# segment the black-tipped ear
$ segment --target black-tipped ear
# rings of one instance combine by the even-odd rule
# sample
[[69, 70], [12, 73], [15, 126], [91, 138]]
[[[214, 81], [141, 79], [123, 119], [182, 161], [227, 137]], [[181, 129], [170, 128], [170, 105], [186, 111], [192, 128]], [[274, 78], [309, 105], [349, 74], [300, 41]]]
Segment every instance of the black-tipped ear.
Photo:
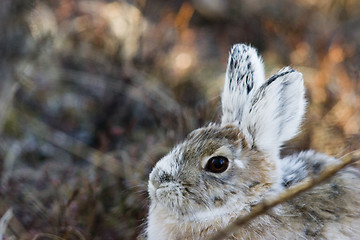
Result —
[[257, 53], [255, 49], [249, 46], [242, 44], [237, 44], [232, 47], [229, 58], [227, 67], [224, 87], [222, 97], [222, 108], [223, 112], [222, 121], [222, 125], [241, 121], [243, 111], [247, 103], [255, 91], [261, 86], [264, 81], [264, 68], [261, 57]]

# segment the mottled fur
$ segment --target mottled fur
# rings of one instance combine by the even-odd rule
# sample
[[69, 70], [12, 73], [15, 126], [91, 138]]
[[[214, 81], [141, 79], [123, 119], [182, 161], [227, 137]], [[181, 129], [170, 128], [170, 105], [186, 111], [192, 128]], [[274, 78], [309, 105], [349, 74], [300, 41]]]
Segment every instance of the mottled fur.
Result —
[[[284, 189], [303, 180], [308, 176], [318, 174], [325, 166], [339, 160], [313, 151], [303, 152], [280, 159], [279, 150], [284, 141], [291, 139], [297, 132], [305, 109], [304, 91], [302, 75], [291, 68], [285, 68], [264, 82], [263, 64], [255, 49], [239, 44], [234, 46], [230, 54], [222, 100], [223, 115], [221, 124], [214, 124], [195, 130], [189, 134], [187, 138], [157, 163], [150, 175], [148, 189], [151, 201], [146, 232], [148, 239], [206, 239], [214, 232], [226, 226], [239, 216], [247, 214], [253, 207], [267, 196], [279, 193]], [[268, 213], [257, 218], [240, 228], [230, 239], [357, 239], [360, 235], [360, 172], [353, 168], [347, 168], [327, 183], [322, 185], [272, 209]], [[229, 159], [229, 165], [226, 171], [218, 173], [205, 170], [208, 160], [216, 156], [221, 156]]]

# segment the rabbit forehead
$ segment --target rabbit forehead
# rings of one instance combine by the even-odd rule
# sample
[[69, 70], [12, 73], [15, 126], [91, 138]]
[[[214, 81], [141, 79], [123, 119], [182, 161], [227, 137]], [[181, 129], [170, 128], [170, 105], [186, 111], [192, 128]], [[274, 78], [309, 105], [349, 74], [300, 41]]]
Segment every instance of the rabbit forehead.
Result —
[[238, 127], [232, 125], [228, 125], [224, 127], [219, 126], [215, 125], [210, 126], [206, 127], [195, 130], [189, 134], [183, 144], [183, 157], [185, 161], [190, 160], [194, 158], [199, 159], [216, 154], [216, 153], [228, 155], [231, 154], [231, 150], [235, 150], [239, 148], [239, 144], [243, 139], [241, 135], [240, 131]]
[[231, 125], [231, 124], [223, 126], [215, 125], [213, 124], [206, 127], [204, 127], [197, 129], [193, 131], [187, 136], [186, 141], [193, 142], [197, 142], [201, 140], [217, 140], [226, 139], [234, 142], [238, 140], [239, 139], [240, 131], [238, 127], [239, 126]]

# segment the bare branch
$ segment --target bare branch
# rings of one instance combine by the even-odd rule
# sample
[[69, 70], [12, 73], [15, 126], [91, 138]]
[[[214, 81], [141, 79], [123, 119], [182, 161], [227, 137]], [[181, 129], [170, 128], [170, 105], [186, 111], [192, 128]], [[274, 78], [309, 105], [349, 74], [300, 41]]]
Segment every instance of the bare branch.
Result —
[[0, 223], [0, 239], [4, 239], [4, 236], [6, 232], [6, 230], [8, 226], [9, 221], [10, 221], [13, 216], [13, 212], [11, 208], [10, 207], [2, 217], [1, 216]]
[[264, 214], [269, 210], [275, 206], [293, 198], [302, 193], [322, 183], [335, 175], [339, 171], [348, 165], [360, 160], [360, 150], [357, 150], [348, 154], [341, 158], [339, 163], [330, 165], [324, 169], [324, 171], [317, 176], [310, 177], [295, 185], [287, 189], [281, 193], [275, 196], [273, 196], [264, 200], [256, 206], [252, 208], [251, 212], [247, 215], [238, 217], [234, 222], [223, 229], [215, 233], [210, 239], [213, 240], [218, 240], [223, 239], [235, 232], [238, 228], [247, 223], [258, 216]]

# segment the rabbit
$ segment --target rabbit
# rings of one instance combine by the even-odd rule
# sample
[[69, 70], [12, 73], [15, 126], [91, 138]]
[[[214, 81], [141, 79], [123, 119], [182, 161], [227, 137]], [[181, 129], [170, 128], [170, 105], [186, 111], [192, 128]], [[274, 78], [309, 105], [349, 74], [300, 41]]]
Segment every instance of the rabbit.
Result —
[[[231, 49], [227, 67], [224, 86], [221, 98], [222, 108], [221, 123], [211, 123], [188, 134], [184, 141], [176, 146], [155, 165], [149, 176], [148, 189], [150, 204], [145, 232], [146, 238], [150, 240], [173, 239], [207, 239], [214, 233], [230, 224], [238, 217], [248, 214], [252, 207], [267, 197], [275, 195], [309, 176], [319, 174], [327, 165], [337, 163], [338, 159], [310, 150], [281, 158], [280, 149], [284, 142], [297, 135], [306, 107], [305, 92], [302, 74], [289, 67], [285, 67], [265, 81], [263, 61], [255, 48], [242, 44], [235, 44]], [[360, 239], [360, 171], [354, 167], [349, 167], [340, 172], [328, 182], [317, 187], [275, 207], [241, 227], [227, 239]]]

